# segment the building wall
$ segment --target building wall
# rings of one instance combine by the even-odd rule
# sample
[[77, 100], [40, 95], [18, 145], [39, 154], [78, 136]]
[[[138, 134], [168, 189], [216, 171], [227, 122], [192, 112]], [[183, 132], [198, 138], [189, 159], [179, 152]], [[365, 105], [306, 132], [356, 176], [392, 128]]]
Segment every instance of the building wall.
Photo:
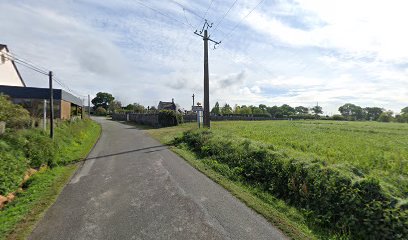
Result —
[[61, 113], [60, 118], [63, 119], [70, 119], [71, 117], [71, 103], [63, 100], [61, 100], [61, 104], [59, 105], [61, 105], [60, 112]]
[[0, 85], [16, 86], [20, 86], [22, 87], [24, 86], [12, 62], [12, 61], [5, 57], [4, 53], [6, 52], [6, 48], [2, 48], [1, 50], [0, 48]]

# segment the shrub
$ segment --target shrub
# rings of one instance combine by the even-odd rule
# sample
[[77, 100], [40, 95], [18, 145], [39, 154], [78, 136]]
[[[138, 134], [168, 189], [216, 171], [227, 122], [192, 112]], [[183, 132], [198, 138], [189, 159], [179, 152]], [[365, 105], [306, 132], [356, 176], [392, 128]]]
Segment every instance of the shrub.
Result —
[[0, 195], [5, 195], [10, 192], [16, 189], [23, 179], [26, 170], [28, 165], [26, 160], [22, 151], [15, 151], [4, 139], [0, 139]]
[[6, 127], [11, 128], [25, 128], [30, 126], [30, 116], [28, 111], [21, 106], [16, 104], [12, 103], [7, 96], [0, 94], [0, 121], [2, 121], [6, 122]]
[[[384, 193], [378, 180], [369, 178], [359, 178], [347, 172], [349, 170], [338, 167], [332, 167], [324, 166], [320, 161], [304, 161], [296, 159], [289, 159], [282, 154], [273, 150], [273, 146], [264, 145], [248, 140], [234, 140], [215, 135], [209, 130], [203, 131], [186, 131], [182, 137], [176, 139], [174, 143], [184, 143], [192, 150], [205, 159], [215, 160], [215, 162], [206, 160], [207, 164], [213, 164], [212, 168], [232, 179], [240, 179], [273, 194], [294, 206], [307, 212], [311, 220], [322, 227], [341, 234], [346, 233], [357, 239], [406, 239], [408, 235], [408, 210], [398, 206], [396, 199]], [[225, 168], [219, 165], [226, 164]]]
[[160, 112], [159, 110], [158, 120], [159, 124], [161, 127], [176, 126], [183, 123], [184, 121], [183, 116], [180, 114], [170, 110], [161, 110]]
[[102, 107], [98, 107], [95, 111], [95, 114], [98, 116], [105, 116], [107, 115], [107, 111], [106, 109]]
[[57, 165], [56, 163], [55, 154], [56, 150], [54, 145], [48, 134], [38, 129], [32, 129], [34, 130], [23, 132], [23, 136], [25, 139], [25, 143], [23, 146], [24, 152], [31, 168], [38, 168], [43, 165], [47, 165], [53, 167]]

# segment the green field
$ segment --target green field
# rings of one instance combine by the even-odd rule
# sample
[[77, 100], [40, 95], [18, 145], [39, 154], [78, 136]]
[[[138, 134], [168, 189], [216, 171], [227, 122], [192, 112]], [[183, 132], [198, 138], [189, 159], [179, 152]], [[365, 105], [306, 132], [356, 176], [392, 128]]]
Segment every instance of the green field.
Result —
[[[196, 160], [185, 158], [194, 166], [219, 183], [220, 177], [213, 178], [210, 169], [227, 181], [232, 181], [240, 188], [241, 193], [237, 193], [226, 184], [221, 184], [245, 202], [247, 201], [239, 195], [247, 191], [251, 192], [255, 200], [246, 203], [274, 223], [282, 219], [276, 215], [267, 212], [284, 213], [292, 223], [285, 223], [281, 229], [291, 226], [297, 226], [297, 231], [323, 239], [342, 237], [357, 239], [405, 239], [408, 234], [408, 124], [367, 122], [312, 121], [236, 121], [212, 122], [211, 130], [197, 130], [196, 124], [185, 124], [177, 127], [149, 130], [152, 135], [164, 143], [173, 143], [177, 148], [176, 152], [184, 156], [186, 151], [193, 153]], [[288, 207], [297, 209], [297, 214], [287, 214], [275, 205], [283, 200]], [[304, 239], [301, 235], [288, 233], [296, 239]], [[264, 193], [271, 197], [260, 197]], [[259, 199], [263, 204], [255, 203]]]
[[309, 160], [318, 159], [329, 165], [333, 165], [348, 168], [352, 166], [355, 172], [380, 178], [393, 195], [404, 198], [408, 197], [408, 124], [367, 122], [347, 122], [325, 121], [266, 121], [262, 122], [212, 122], [212, 132], [219, 133], [225, 136], [245, 138], [272, 145], [277, 149], [284, 152], [290, 157]]

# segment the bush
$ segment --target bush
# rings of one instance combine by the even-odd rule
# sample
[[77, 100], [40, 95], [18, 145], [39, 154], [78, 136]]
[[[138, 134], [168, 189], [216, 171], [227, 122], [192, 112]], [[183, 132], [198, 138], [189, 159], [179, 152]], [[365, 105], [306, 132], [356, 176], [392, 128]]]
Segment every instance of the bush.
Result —
[[26, 170], [28, 165], [26, 160], [22, 151], [14, 151], [12, 147], [7, 142], [0, 138], [0, 195], [6, 195], [16, 189], [23, 179]]
[[16, 104], [12, 103], [7, 96], [0, 94], [0, 121], [2, 121], [6, 122], [6, 127], [9, 128], [17, 128], [15, 129], [25, 128], [29, 127], [31, 122], [29, 112], [21, 106]]
[[[215, 160], [214, 169], [232, 179], [240, 179], [273, 194], [307, 213], [311, 220], [322, 227], [341, 234], [348, 234], [357, 239], [408, 239], [408, 210], [397, 205], [398, 201], [392, 197], [384, 193], [378, 180], [364, 177], [360, 178], [352, 175], [349, 170], [338, 167], [328, 167], [317, 161], [304, 161], [296, 159], [289, 159], [279, 152], [274, 151], [274, 146], [263, 145], [249, 140], [235, 140], [215, 135], [209, 130], [203, 131], [189, 131], [184, 133], [182, 137], [176, 139], [174, 143], [184, 143], [193, 151], [203, 158]], [[225, 164], [226, 167], [219, 166]]]
[[159, 124], [161, 127], [176, 126], [183, 123], [184, 121], [183, 116], [180, 114], [170, 110], [160, 110], [158, 116], [158, 120]]
[[105, 116], [107, 115], [107, 111], [106, 109], [102, 107], [98, 107], [95, 111], [95, 114], [98, 116]]

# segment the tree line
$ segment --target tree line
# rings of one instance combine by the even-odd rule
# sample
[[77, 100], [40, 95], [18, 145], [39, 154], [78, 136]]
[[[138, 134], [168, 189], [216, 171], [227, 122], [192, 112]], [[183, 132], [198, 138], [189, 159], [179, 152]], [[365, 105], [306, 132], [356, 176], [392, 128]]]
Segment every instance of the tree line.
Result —
[[336, 114], [332, 116], [320, 116], [324, 113], [322, 107], [317, 105], [310, 108], [302, 106], [293, 107], [287, 104], [284, 104], [280, 106], [272, 106], [272, 107], [261, 104], [259, 106], [249, 105], [236, 105], [232, 107], [227, 103], [221, 107], [217, 101], [211, 111], [211, 113], [215, 115], [244, 115], [259, 116], [275, 118], [292, 118], [297, 119], [302, 118], [304, 119], [321, 118], [337, 120], [360, 121], [369, 121], [392, 122], [408, 122], [408, 107], [403, 108], [399, 114], [394, 114], [393, 112], [380, 107], [361, 107], [351, 103], [347, 103], [339, 107], [338, 110], [341, 114]]
[[97, 115], [105, 115], [109, 113], [130, 112], [141, 113], [145, 112], [156, 111], [157, 110], [155, 106], [149, 106], [146, 108], [142, 105], [138, 103], [129, 104], [125, 106], [123, 106], [121, 102], [117, 100], [115, 100], [115, 98], [112, 94], [104, 92], [98, 92], [95, 98], [94, 97], [91, 101], [93, 105], [93, 109]]

